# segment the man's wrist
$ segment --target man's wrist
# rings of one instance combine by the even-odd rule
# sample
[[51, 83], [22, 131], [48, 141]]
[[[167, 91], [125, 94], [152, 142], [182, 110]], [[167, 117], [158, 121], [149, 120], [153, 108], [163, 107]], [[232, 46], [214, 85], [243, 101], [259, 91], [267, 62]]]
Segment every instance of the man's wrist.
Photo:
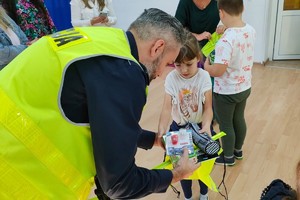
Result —
[[175, 183], [181, 180], [182, 180], [183, 177], [182, 176], [179, 169], [177, 168], [180, 166], [176, 166], [178, 167], [175, 167], [172, 171], [173, 176], [172, 183]]

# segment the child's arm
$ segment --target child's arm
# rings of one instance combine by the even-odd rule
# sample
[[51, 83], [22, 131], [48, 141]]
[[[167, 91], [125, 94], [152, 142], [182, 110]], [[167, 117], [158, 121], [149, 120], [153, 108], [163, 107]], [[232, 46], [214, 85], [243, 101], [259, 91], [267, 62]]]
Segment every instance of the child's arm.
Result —
[[214, 77], [218, 77], [222, 76], [225, 72], [228, 66], [228, 65], [223, 64], [215, 63], [211, 65], [209, 62], [209, 58], [208, 60], [207, 58], [204, 64], [204, 68], [210, 75], [210, 76]]
[[169, 94], [165, 93], [163, 107], [160, 116], [158, 128], [158, 135], [162, 136], [163, 135], [168, 131], [168, 128], [170, 121], [171, 114], [172, 104], [171, 105], [172, 98]]
[[205, 101], [203, 106], [202, 123], [202, 130], [201, 128], [200, 133], [204, 133], [205, 132], [209, 134], [211, 134], [210, 126], [213, 118], [212, 101], [212, 90], [207, 90], [209, 91], [206, 91], [204, 95], [205, 95]]

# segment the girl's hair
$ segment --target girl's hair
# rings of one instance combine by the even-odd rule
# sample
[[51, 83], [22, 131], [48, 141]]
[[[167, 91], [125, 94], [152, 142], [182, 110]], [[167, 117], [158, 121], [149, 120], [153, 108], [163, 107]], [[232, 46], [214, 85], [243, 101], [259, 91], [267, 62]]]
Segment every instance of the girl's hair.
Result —
[[11, 27], [10, 26], [10, 24], [8, 20], [8, 15], [7, 15], [5, 10], [0, 4], [0, 25], [1, 25], [5, 28]]
[[[105, 6], [105, 1], [103, 0], [94, 0], [98, 2], [100, 10], [104, 10], [103, 9]], [[90, 0], [82, 0], [85, 5], [85, 7], [87, 7], [91, 9], [92, 8], [89, 4], [88, 1]]]
[[12, 0], [3, 0], [2, 3], [2, 4], [5, 9], [7, 13], [10, 17], [12, 19], [17, 23], [18, 23], [16, 8], [16, 1]]
[[[10, 17], [11, 18], [18, 24], [20, 24], [21, 23], [18, 18], [17, 10], [16, 8], [17, 0], [2, 0], [2, 4], [4, 5], [7, 12]], [[34, 4], [36, 8], [37, 8], [39, 12], [41, 12], [44, 16], [46, 18], [48, 17], [48, 13], [43, 2], [40, 0], [30, 0], [32, 4]], [[46, 19], [47, 23], [49, 23], [48, 20], [47, 21]]]
[[240, 15], [243, 11], [243, 0], [218, 0], [218, 8], [223, 10], [230, 15], [235, 16], [236, 16]]
[[194, 59], [195, 58], [199, 59], [197, 60], [202, 60], [203, 57], [201, 52], [199, 44], [196, 38], [192, 33], [187, 30], [184, 29], [185, 33], [186, 31], [187, 37], [186, 43], [182, 46], [178, 55], [175, 61], [177, 63], [181, 63], [189, 61]]

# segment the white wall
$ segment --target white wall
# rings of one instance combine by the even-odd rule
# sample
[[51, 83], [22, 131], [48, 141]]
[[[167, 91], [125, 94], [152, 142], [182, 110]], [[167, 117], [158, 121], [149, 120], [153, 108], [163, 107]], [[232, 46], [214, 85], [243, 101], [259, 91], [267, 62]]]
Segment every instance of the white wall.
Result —
[[[255, 28], [257, 34], [256, 39], [254, 61], [261, 63], [267, 60], [270, 54], [269, 45], [270, 40], [269, 38], [270, 34], [269, 31], [273, 31], [269, 25], [270, 17], [270, 4], [276, 0], [244, 0], [244, 4], [245, 8], [243, 16], [244, 20]], [[158, 8], [174, 16], [179, 0], [113, 0], [114, 7], [118, 20], [117, 24], [114, 26], [126, 30], [132, 21], [133, 21], [142, 13], [145, 8], [152, 8], [150, 7]]]
[[132, 22], [147, 8], [158, 8], [172, 15], [175, 15], [175, 13], [179, 0], [113, 0], [113, 4], [114, 6], [115, 12], [118, 18], [118, 22], [115, 26], [126, 30], [130, 24]]
[[[257, 62], [261, 63], [267, 60], [268, 56], [269, 40], [269, 31], [270, 29], [268, 21], [270, 21], [270, 14], [269, 0], [244, 0], [244, 12], [243, 17], [244, 21], [248, 23], [254, 27], [256, 31], [255, 55], [254, 58], [255, 62]], [[275, 0], [270, 0], [273, 1]]]

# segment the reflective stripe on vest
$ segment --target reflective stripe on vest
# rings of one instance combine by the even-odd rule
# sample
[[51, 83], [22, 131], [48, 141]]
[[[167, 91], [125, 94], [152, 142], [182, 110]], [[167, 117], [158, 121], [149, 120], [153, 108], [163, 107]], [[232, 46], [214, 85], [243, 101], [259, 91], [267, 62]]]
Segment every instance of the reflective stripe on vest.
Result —
[[78, 60], [95, 56], [106, 55], [138, 62], [132, 57], [125, 33], [120, 29], [97, 27], [86, 27], [67, 30], [42, 38], [24, 51], [5, 68], [0, 72], [0, 194], [0, 199], [86, 199], [93, 185], [93, 179], [95, 172], [89, 126], [73, 123], [66, 119], [61, 111], [60, 104], [60, 92], [65, 71], [70, 64]]

